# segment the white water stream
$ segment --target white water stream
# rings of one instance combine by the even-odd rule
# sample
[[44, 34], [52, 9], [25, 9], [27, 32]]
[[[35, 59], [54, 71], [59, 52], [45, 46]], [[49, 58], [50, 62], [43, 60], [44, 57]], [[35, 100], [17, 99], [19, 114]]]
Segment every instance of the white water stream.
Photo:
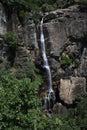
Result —
[[41, 21], [41, 27], [40, 25], [41, 31], [40, 37], [41, 45], [41, 49], [43, 61], [44, 67], [46, 70], [48, 81], [47, 80], [48, 84], [47, 89], [47, 94], [44, 99], [45, 101], [44, 100], [45, 104], [45, 109], [47, 109], [47, 105], [48, 106], [50, 110], [50, 105], [52, 100], [53, 102], [55, 100], [55, 96], [54, 91], [52, 87], [52, 81], [50, 68], [48, 62], [47, 56], [46, 55], [45, 42], [43, 30], [43, 17]]

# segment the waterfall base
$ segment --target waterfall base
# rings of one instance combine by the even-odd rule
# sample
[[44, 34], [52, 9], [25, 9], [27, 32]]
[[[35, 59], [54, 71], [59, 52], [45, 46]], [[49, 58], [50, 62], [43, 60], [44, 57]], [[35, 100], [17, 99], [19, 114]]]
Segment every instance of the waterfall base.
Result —
[[47, 93], [47, 94], [44, 98], [44, 111], [48, 111], [51, 112], [54, 104], [55, 102], [55, 96], [54, 91], [50, 91], [48, 92]]

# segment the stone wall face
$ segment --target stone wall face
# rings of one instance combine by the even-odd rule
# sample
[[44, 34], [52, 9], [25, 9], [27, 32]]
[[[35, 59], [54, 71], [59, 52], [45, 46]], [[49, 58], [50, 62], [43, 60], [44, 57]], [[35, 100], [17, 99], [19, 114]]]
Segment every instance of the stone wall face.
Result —
[[59, 95], [60, 100], [64, 102], [66, 104], [73, 104], [74, 101], [77, 94], [85, 90], [86, 90], [87, 74], [87, 30], [87, 12], [81, 12], [78, 6], [76, 5], [74, 6], [72, 6], [66, 9], [59, 9], [55, 11], [49, 13], [45, 16], [44, 23], [44, 30], [45, 36], [46, 48], [48, 51], [48, 47], [50, 51], [47, 52], [48, 57], [51, 68], [52, 74], [53, 84], [54, 88], [58, 89]]
[[3, 6], [0, 2], [0, 34], [5, 34], [7, 31], [7, 21], [5, 11]]
[[[2, 4], [0, 2], [0, 35], [2, 35], [6, 34], [7, 30], [7, 21], [6, 17], [5, 10]], [[7, 54], [8, 50], [7, 44], [6, 46], [3, 40], [3, 38], [0, 38], [0, 64], [6, 61], [7, 61], [7, 57], [8, 53]]]
[[[87, 75], [87, 12], [81, 12], [78, 6], [76, 5], [70, 7], [66, 9], [60, 9], [50, 12], [47, 14], [45, 14], [43, 29], [44, 30], [46, 49], [47, 55], [50, 67], [51, 67], [52, 78], [54, 90], [58, 90], [58, 93], [60, 100], [64, 100], [62, 101], [67, 104], [72, 104], [75, 99], [75, 94], [76, 96], [79, 92], [78, 88], [79, 90], [80, 88], [80, 92], [85, 90], [86, 89]], [[31, 58], [39, 65], [42, 72], [42, 59], [40, 51], [40, 32], [39, 27], [37, 28], [32, 18], [32, 14], [30, 12], [26, 12], [26, 16], [23, 25], [21, 24], [16, 11], [14, 11], [11, 15], [10, 19], [7, 19], [4, 9], [4, 8], [1, 3], [0, 6], [0, 34], [4, 34], [7, 32], [11, 31], [17, 35], [19, 39], [18, 47], [15, 54], [13, 67], [17, 68], [20, 67], [24, 66], [28, 63], [30, 58]], [[3, 39], [0, 38], [0, 63], [7, 61], [9, 56], [9, 47], [4, 43]]]
[[76, 5], [74, 6], [72, 6], [66, 9], [59, 9], [55, 11], [49, 13], [45, 16], [44, 23], [44, 30], [46, 42], [46, 46], [47, 50], [50, 49], [49, 53], [48, 51], [47, 53], [49, 58], [49, 62], [51, 66], [52, 71], [53, 81], [55, 81], [57, 85], [55, 86], [58, 86], [57, 81], [63, 78], [70, 78], [68, 77], [73, 76], [86, 77], [87, 79], [87, 74], [86, 69], [87, 71], [87, 64], [86, 66], [87, 58], [86, 60], [87, 54], [86, 55], [87, 45], [87, 12], [81, 12], [78, 6]]
[[69, 79], [61, 79], [60, 82], [59, 94], [60, 98], [64, 103], [69, 104], [73, 104], [73, 100], [74, 102], [75, 100], [76, 95], [82, 92], [82, 91], [85, 92], [86, 84], [86, 79], [82, 77], [72, 77]]

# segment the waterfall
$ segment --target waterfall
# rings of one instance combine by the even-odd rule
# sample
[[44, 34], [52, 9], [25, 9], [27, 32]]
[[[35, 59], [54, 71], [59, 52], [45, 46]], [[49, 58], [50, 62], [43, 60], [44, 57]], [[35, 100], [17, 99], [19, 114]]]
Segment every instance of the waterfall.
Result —
[[45, 42], [43, 30], [43, 17], [41, 21], [41, 27], [40, 25], [41, 31], [40, 37], [41, 45], [41, 49], [43, 61], [44, 67], [46, 70], [47, 75], [48, 79], [47, 83], [48, 82], [47, 86], [48, 84], [47, 89], [47, 94], [44, 99], [45, 101], [44, 100], [45, 104], [45, 109], [47, 109], [47, 105], [48, 106], [50, 110], [51, 104], [51, 100], [53, 102], [55, 100], [55, 96], [54, 91], [52, 87], [52, 83], [51, 72], [48, 62], [47, 56], [46, 55]]

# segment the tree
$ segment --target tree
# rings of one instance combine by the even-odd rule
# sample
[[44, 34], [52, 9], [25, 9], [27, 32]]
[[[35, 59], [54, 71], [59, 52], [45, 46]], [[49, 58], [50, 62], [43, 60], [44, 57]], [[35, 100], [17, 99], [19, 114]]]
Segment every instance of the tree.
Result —
[[[34, 112], [35, 116], [40, 110], [41, 103], [38, 96], [38, 87], [41, 83], [42, 82], [39, 76], [37, 75], [33, 81], [33, 82], [28, 78], [17, 79], [14, 74], [9, 72], [7, 73], [3, 71], [5, 70], [3, 70], [1, 75], [0, 76], [0, 130], [18, 130], [27, 130], [30, 126], [31, 130], [33, 126], [33, 120], [31, 120], [33, 115]], [[31, 113], [32, 111], [32, 115], [30, 115]]]

